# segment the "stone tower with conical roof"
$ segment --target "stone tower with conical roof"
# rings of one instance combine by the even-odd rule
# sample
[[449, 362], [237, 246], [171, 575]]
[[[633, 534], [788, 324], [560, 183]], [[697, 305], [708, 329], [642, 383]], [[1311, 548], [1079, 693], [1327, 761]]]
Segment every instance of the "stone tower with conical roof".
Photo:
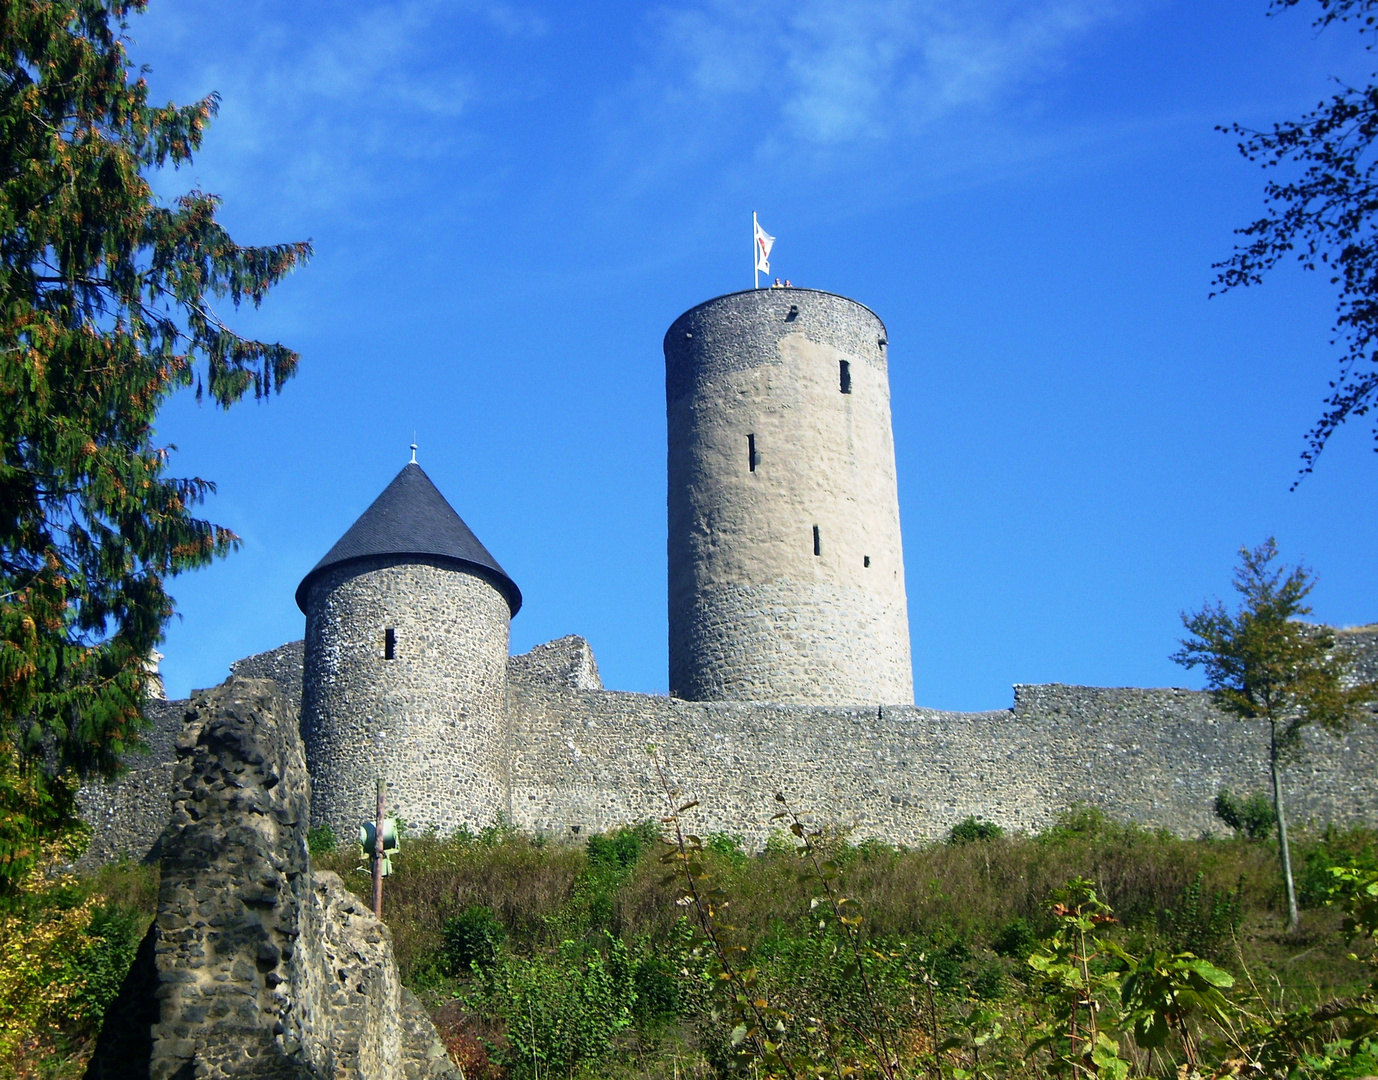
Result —
[[303, 580], [295, 597], [306, 618], [301, 725], [313, 786], [312, 825], [330, 824], [340, 838], [351, 837], [359, 822], [373, 814], [376, 777], [388, 781], [390, 811], [404, 818], [410, 830], [448, 834], [463, 826], [478, 828], [507, 813], [505, 694], [510, 620], [521, 605], [521, 592], [414, 461], [406, 466]]

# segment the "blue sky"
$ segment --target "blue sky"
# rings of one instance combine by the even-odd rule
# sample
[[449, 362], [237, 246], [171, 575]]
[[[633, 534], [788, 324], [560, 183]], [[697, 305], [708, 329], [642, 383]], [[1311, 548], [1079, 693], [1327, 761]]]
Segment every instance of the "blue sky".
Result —
[[1297, 492], [1287, 490], [1336, 363], [1328, 338], [1334, 300], [1324, 280], [1287, 267], [1260, 288], [1208, 300], [1213, 264], [1231, 251], [1233, 229], [1258, 215], [1264, 178], [1214, 126], [1232, 121], [1262, 125], [1314, 106], [1337, 78], [1365, 79], [1371, 62], [1353, 31], [1311, 29], [1314, 4], [1266, 18], [1264, 0], [730, 0], [535, 3], [438, 0], [348, 6], [307, 0], [154, 0], [130, 31], [157, 100], [221, 93], [223, 106], [194, 165], [156, 179], [166, 197], [195, 185], [224, 196], [222, 219], [242, 243], [312, 239], [316, 258], [234, 326], [298, 348], [302, 367], [279, 398], [222, 412], [175, 398], [159, 421], [179, 471], [219, 483], [206, 514], [243, 536], [237, 555], [172, 583], [180, 612], [162, 649], [170, 694], [219, 682], [232, 659], [302, 636], [293, 588], [406, 461], [415, 430], [421, 464], [526, 595], [511, 632], [514, 652], [570, 632], [588, 637], [611, 688], [666, 691], [663, 331], [685, 308], [750, 284], [751, 211], [778, 238], [772, 268], [795, 283], [845, 294], [873, 307], [887, 324], [917, 702], [955, 710], [1008, 707], [1014, 682], [1198, 686], [1198, 677], [1171, 664], [1181, 610], [1228, 591], [1237, 547], [1275, 534], [1285, 557], [1316, 568], [1316, 617], [1344, 626], [1377, 620], [1378, 459], [1363, 421], [1341, 431]]

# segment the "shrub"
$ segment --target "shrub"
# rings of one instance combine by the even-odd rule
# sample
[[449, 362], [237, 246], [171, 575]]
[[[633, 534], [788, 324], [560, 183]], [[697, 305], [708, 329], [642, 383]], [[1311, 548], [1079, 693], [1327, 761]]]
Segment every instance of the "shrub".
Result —
[[722, 832], [708, 833], [704, 842], [704, 848], [722, 856], [738, 867], [746, 865], [748, 858], [744, 850], [744, 839], [741, 835]]
[[657, 955], [643, 955], [636, 960], [633, 971], [633, 979], [635, 994], [635, 1014], [639, 1020], [652, 1020], [676, 1015], [681, 1009], [683, 998], [674, 966], [669, 960]]
[[1301, 906], [1307, 908], [1321, 908], [1328, 902], [1334, 882], [1331, 869], [1338, 866], [1349, 866], [1367, 870], [1378, 870], [1378, 837], [1373, 830], [1362, 828], [1340, 830], [1331, 825], [1319, 838], [1309, 842], [1304, 835], [1297, 845], [1300, 867], [1297, 882], [1298, 899]]
[[71, 967], [77, 985], [71, 1000], [74, 1014], [93, 1025], [99, 1024], [106, 1010], [117, 995], [149, 922], [146, 916], [138, 909], [107, 903], [93, 910], [86, 932], [87, 943], [73, 959]]
[[487, 905], [470, 905], [457, 915], [447, 919], [443, 927], [442, 966], [444, 972], [452, 977], [467, 974], [475, 969], [487, 969], [493, 965], [505, 937], [505, 930]]
[[622, 941], [611, 939], [606, 958], [595, 950], [584, 955], [575, 942], [568, 942], [554, 954], [525, 958], [507, 954], [491, 973], [490, 999], [505, 1022], [510, 1047], [503, 1056], [508, 1072], [518, 1080], [538, 1080], [542, 1076], [570, 1075], [579, 1064], [599, 1058], [609, 1049], [615, 1036], [632, 1025], [635, 994], [632, 966]]
[[1009, 982], [1004, 970], [999, 963], [988, 963], [979, 968], [971, 984], [973, 995], [980, 1000], [989, 1001], [999, 1000], [1005, 996], [1009, 987]]
[[1076, 839], [1097, 840], [1109, 838], [1118, 832], [1133, 831], [1133, 827], [1123, 827], [1111, 822], [1098, 807], [1077, 803], [1057, 814], [1053, 825], [1036, 836], [1037, 840], [1045, 844], [1054, 845]]
[[1206, 959], [1217, 958], [1237, 933], [1242, 919], [1241, 898], [1244, 882], [1242, 875], [1235, 890], [1203, 886], [1205, 874], [1200, 871], [1184, 890], [1176, 909], [1163, 909], [1164, 936], [1173, 952], [1189, 951]]
[[969, 816], [949, 830], [947, 842], [950, 846], [997, 839], [1004, 835], [1004, 830], [996, 823], [973, 816]]
[[1222, 788], [1215, 798], [1213, 805], [1215, 816], [1236, 832], [1252, 840], [1264, 839], [1271, 834], [1276, 824], [1276, 814], [1270, 799], [1262, 791], [1255, 791], [1246, 796], [1236, 796], [1226, 788]]
[[337, 850], [338, 842], [330, 824], [326, 823], [321, 826], [309, 829], [307, 837], [308, 849], [313, 857], [332, 853]]
[[[820, 880], [795, 853], [798, 840], [782, 833], [768, 854], [741, 853], [733, 836], [704, 835], [703, 873], [720, 895], [723, 940], [744, 968], [758, 972], [761, 995], [790, 1016], [787, 1039], [794, 1050], [825, 1054], [834, 1035], [842, 1055], [868, 1056], [855, 1031], [883, 1025], [913, 1077], [941, 1067], [942, 1080], [963, 1080], [927, 1049], [966, 1029], [964, 1016], [1000, 1014], [1000, 1047], [985, 1020], [971, 1028], [958, 1067], [972, 1074], [978, 1038], [982, 1071], [964, 1080], [1027, 1080], [1045, 1069], [1020, 1057], [1039, 1016], [1026, 959], [1057, 925], [1047, 899], [1069, 877], [1091, 878], [1123, 923], [1105, 930], [1110, 939], [1140, 957], [1177, 946], [1208, 954], [1240, 918], [1239, 957], [1285, 1001], [1308, 1006], [1353, 993], [1360, 974], [1340, 943], [1307, 946], [1274, 935], [1278, 897], [1274, 856], [1266, 842], [1186, 840], [1110, 820], [1084, 806], [1065, 813], [1041, 836], [898, 849], [871, 842], [850, 849], [834, 831], [814, 840], [837, 892], [856, 903], [863, 967], [873, 993], [862, 992], [846, 931], [819, 905]], [[709, 1061], [731, 1066], [736, 1049], [702, 956], [695, 953], [679, 891], [657, 858], [652, 825], [576, 842], [554, 837], [544, 845], [509, 828], [451, 839], [416, 838], [388, 884], [387, 914], [405, 979], [431, 1006], [457, 1001], [464, 1025], [451, 1044], [480, 1075], [486, 1046], [494, 1080], [546, 1080], [558, 1076], [706, 1080]], [[1374, 831], [1329, 831], [1322, 837], [1302, 827], [1297, 832], [1298, 869], [1375, 857]], [[452, 919], [492, 948], [493, 961], [459, 986], [446, 972], [473, 973], [473, 954]], [[365, 892], [369, 884], [348, 852], [321, 859], [344, 870], [351, 886]], [[1311, 917], [1319, 936], [1341, 916], [1326, 911]], [[447, 943], [461, 960], [452, 968]]]
[[1038, 941], [1038, 936], [1029, 922], [1022, 917], [1016, 917], [1001, 928], [992, 942], [991, 948], [999, 955], [1022, 960], [1027, 958], [1033, 950]]
[[635, 865], [645, 851], [654, 847], [660, 836], [659, 826], [654, 823], [647, 822], [637, 826], [621, 828], [603, 835], [591, 835], [587, 841], [586, 850], [590, 866], [618, 870], [625, 870]]
[[0, 915], [0, 1062], [8, 1059], [27, 1042], [52, 1043], [64, 1025], [75, 1020], [73, 1002], [82, 988], [77, 962], [91, 944], [86, 932], [98, 903], [93, 897], [75, 907], [58, 906], [28, 915]]

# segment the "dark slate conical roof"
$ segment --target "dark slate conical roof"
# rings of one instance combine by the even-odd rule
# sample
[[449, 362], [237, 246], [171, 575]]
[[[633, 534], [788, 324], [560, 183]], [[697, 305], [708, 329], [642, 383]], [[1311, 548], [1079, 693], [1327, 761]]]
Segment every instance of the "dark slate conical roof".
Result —
[[351, 527], [304, 578], [295, 593], [297, 605], [305, 612], [305, 600], [310, 584], [327, 569], [355, 561], [380, 556], [424, 556], [453, 561], [489, 580], [505, 597], [514, 616], [523, 602], [519, 589], [446, 500], [418, 464], [408, 463]]

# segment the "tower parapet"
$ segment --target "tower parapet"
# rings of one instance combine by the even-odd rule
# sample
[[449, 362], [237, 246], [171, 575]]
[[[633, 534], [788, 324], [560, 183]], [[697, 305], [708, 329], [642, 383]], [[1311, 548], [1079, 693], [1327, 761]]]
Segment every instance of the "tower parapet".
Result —
[[824, 704], [913, 704], [913, 687], [888, 377], [888, 339], [883, 323], [871, 310], [847, 298], [811, 289], [775, 288], [732, 293], [699, 305], [677, 318], [665, 336], [668, 450], [669, 653], [671, 694], [685, 699]]
[[373, 810], [375, 777], [388, 781], [389, 803], [411, 828], [448, 834], [462, 826], [481, 827], [507, 811], [505, 696], [510, 620], [522, 604], [520, 591], [417, 465], [410, 462], [299, 585], [295, 600], [306, 615], [301, 726], [313, 786], [312, 819], [346, 836]]

